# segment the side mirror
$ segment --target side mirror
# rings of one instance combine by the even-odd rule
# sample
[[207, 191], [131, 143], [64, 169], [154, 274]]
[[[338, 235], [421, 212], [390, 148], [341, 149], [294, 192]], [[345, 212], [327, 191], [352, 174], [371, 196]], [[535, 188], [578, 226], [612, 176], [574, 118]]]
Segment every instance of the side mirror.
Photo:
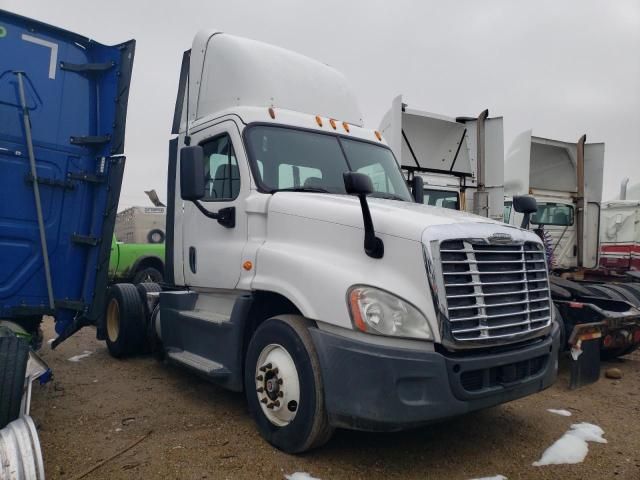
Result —
[[410, 187], [415, 203], [422, 204], [424, 203], [424, 182], [422, 176], [413, 176], [413, 177], [410, 183]]
[[374, 191], [372, 182], [369, 176], [365, 174], [353, 172], [344, 172], [343, 177], [347, 194], [360, 195], [369, 195]]
[[513, 208], [516, 212], [525, 214], [524, 215], [521, 225], [521, 228], [528, 228], [530, 221], [530, 214], [537, 212], [537, 202], [535, 198], [531, 196], [526, 195], [522, 195], [513, 197]]
[[346, 192], [359, 197], [363, 217], [364, 229], [364, 249], [366, 254], [372, 258], [378, 259], [383, 257], [384, 253], [384, 245], [381, 239], [375, 235], [375, 232], [366, 196], [374, 191], [372, 182], [369, 176], [361, 173], [351, 172], [345, 172], [343, 176]]
[[195, 201], [204, 197], [205, 193], [204, 168], [204, 155], [202, 146], [185, 146], [180, 151], [180, 182], [181, 196], [182, 200]]

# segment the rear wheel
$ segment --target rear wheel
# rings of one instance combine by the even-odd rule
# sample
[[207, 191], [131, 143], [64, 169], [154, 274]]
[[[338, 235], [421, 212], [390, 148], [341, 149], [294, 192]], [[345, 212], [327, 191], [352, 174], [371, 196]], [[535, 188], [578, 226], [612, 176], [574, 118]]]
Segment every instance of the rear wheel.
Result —
[[150, 283], [159, 283], [163, 281], [163, 276], [161, 272], [155, 268], [151, 267], [145, 267], [136, 272], [133, 278], [133, 284]]
[[255, 332], [249, 344], [246, 358], [244, 380], [249, 410], [256, 423], [261, 434], [269, 443], [288, 453], [299, 453], [320, 446], [328, 441], [334, 431], [329, 424], [324, 404], [324, 394], [318, 358], [308, 330], [310, 323], [302, 317], [294, 316], [278, 316], [265, 321]]
[[115, 284], [110, 288], [107, 300], [107, 308], [105, 317], [106, 329], [106, 341], [109, 352], [115, 359], [139, 353], [143, 350], [146, 331], [146, 325], [143, 305], [136, 287], [131, 284]]
[[9, 336], [0, 337], [0, 429], [4, 428], [7, 424], [16, 419], [19, 415], [25, 379], [25, 375], [29, 352], [29, 347], [26, 341], [11, 335]]

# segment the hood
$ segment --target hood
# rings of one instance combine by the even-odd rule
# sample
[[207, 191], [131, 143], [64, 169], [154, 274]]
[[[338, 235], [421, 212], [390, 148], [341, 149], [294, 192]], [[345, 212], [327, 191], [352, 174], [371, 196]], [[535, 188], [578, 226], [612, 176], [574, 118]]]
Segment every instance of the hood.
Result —
[[[476, 223], [493, 225], [516, 230], [520, 229], [487, 218], [467, 213], [420, 204], [369, 197], [368, 201], [374, 226], [377, 233], [413, 240], [420, 242], [425, 229], [432, 226]], [[303, 192], [276, 192], [269, 203], [269, 212], [285, 214], [363, 229], [363, 219], [359, 199], [353, 196]]]

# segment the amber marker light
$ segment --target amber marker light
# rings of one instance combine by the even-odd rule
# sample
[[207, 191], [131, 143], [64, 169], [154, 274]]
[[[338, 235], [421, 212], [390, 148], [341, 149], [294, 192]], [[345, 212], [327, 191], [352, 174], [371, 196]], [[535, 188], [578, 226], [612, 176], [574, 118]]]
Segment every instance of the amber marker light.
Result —
[[275, 119], [275, 112], [273, 108], [271, 107], [269, 107], [268, 111], [271, 118], [274, 119]]
[[366, 325], [362, 317], [360, 309], [359, 302], [361, 291], [357, 289], [352, 290], [349, 296], [350, 305], [354, 323], [357, 328], [364, 332], [368, 331]]
[[336, 128], [336, 121], [334, 119], [330, 119], [329, 122], [333, 129], [335, 130]]
[[318, 115], [315, 116], [316, 123], [317, 123], [319, 127], [322, 127], [323, 125], [322, 118]]
[[250, 261], [245, 261], [243, 264], [243, 269], [247, 271], [251, 270], [253, 266], [252, 262]]
[[380, 132], [376, 130], [375, 132], [374, 130], [374, 133], [376, 137], [379, 141], [382, 141], [382, 136]]
[[349, 124], [346, 122], [342, 122], [342, 125], [344, 129], [348, 134], [350, 130], [349, 128]]

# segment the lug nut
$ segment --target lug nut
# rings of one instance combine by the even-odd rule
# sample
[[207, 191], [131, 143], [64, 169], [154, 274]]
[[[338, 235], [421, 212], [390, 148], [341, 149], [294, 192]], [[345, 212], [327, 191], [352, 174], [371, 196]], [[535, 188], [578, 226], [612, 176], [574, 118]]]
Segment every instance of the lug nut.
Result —
[[274, 403], [269, 403], [271, 404], [267, 404], [267, 408], [272, 409], [274, 408]]
[[278, 381], [277, 379], [278, 385], [282, 385], [283, 384], [283, 380], [282, 379], [278, 379]]
[[278, 397], [283, 397], [284, 395], [282, 391], [278, 391]]
[[277, 375], [279, 373], [279, 369], [277, 367], [272, 370], [272, 371], [274, 375]]
[[256, 389], [256, 392], [259, 393], [263, 393], [264, 389], [265, 388], [260, 387]]
[[273, 367], [271, 363], [268, 363], [264, 365], [260, 368], [260, 371], [265, 372]]
[[280, 407], [280, 403], [277, 399], [273, 404], [274, 405], [277, 407]]
[[260, 401], [261, 403], [265, 403], [265, 404], [267, 403], [267, 399], [266, 398], [262, 398]]
[[263, 380], [263, 376], [262, 375], [258, 375], [256, 378], [256, 380], [261, 381]]

